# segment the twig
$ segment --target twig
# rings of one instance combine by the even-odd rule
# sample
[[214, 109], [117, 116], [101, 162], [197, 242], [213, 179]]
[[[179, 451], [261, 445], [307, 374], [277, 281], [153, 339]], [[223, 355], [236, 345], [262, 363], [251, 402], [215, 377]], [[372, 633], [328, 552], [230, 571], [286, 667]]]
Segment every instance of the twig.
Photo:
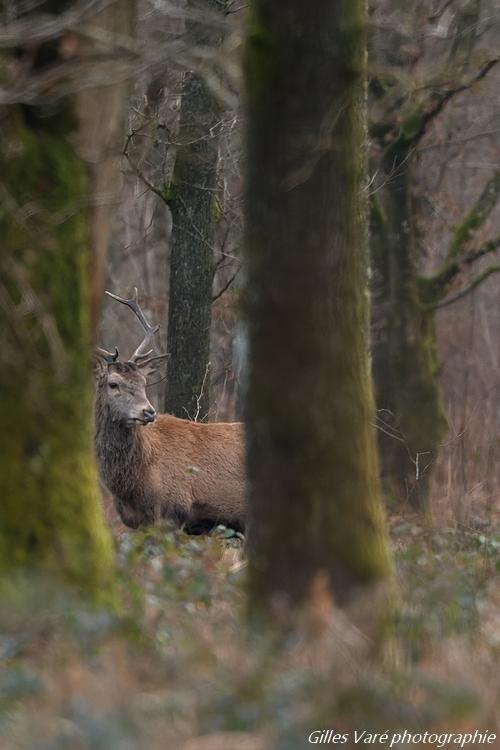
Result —
[[184, 406], [183, 408], [186, 414], [191, 421], [198, 422], [200, 416], [201, 408], [202, 404], [201, 404], [203, 397], [205, 389], [206, 381], [210, 370], [211, 364], [209, 361], [206, 366], [204, 376], [202, 381], [201, 388], [199, 393], [196, 397], [196, 411], [193, 419], [191, 417], [187, 409]]
[[473, 280], [469, 285], [459, 292], [451, 297], [433, 306], [432, 309], [440, 309], [448, 306], [462, 299], [476, 288], [491, 275], [500, 272], [500, 266], [491, 266]]
[[230, 278], [227, 282], [212, 298], [212, 303], [219, 299], [227, 290], [231, 285], [233, 283], [241, 268], [241, 265]]
[[165, 198], [161, 190], [160, 190], [148, 179], [131, 158], [128, 153], [124, 149], [123, 154], [127, 160], [133, 171], [136, 175], [150, 191], [157, 195], [165, 203]]

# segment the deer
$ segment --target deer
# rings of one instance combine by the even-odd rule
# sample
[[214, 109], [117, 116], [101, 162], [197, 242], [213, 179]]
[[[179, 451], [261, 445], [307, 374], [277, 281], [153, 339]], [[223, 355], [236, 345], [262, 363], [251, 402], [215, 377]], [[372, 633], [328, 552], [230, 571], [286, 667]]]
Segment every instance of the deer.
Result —
[[123, 523], [131, 529], [139, 529], [166, 520], [190, 533], [203, 533], [220, 524], [243, 533], [245, 525], [245, 469], [244, 432], [242, 423], [205, 423], [178, 418], [169, 414], [157, 414], [146, 394], [147, 382], [168, 354], [154, 355], [150, 345], [160, 326], [149, 323], [139, 305], [137, 287], [129, 300], [106, 291], [108, 296], [129, 308], [140, 321], [145, 336], [129, 360], [121, 360], [117, 347], [113, 353], [99, 347], [95, 352], [95, 449], [101, 480], [112, 495], [115, 507]]

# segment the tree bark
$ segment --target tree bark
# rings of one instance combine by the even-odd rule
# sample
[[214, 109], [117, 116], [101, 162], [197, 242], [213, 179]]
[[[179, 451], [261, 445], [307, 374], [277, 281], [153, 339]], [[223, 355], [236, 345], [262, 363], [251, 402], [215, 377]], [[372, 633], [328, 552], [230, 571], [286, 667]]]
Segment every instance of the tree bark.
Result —
[[[436, 311], [460, 270], [499, 247], [496, 237], [468, 255], [471, 234], [482, 224], [496, 203], [500, 181], [494, 176], [462, 222], [454, 230], [444, 265], [431, 277], [420, 275], [414, 240], [415, 208], [412, 206], [412, 168], [418, 158], [419, 142], [452, 99], [478, 84], [499, 63], [495, 54], [474, 72], [470, 70], [470, 53], [477, 40], [475, 24], [469, 24], [471, 17], [481, 16], [477, 2], [468, 3], [466, 8], [455, 8], [453, 25], [464, 33], [452, 38], [450, 51], [454, 73], [450, 80], [448, 54], [444, 54], [445, 47], [433, 45], [438, 74], [431, 89], [408, 90], [408, 43], [416, 41], [414, 34], [407, 35], [417, 21], [415, 14], [418, 4], [408, 5], [406, 24], [386, 28], [380, 36], [385, 38], [379, 47], [376, 42], [372, 48], [375, 66], [371, 80], [372, 106], [371, 141], [377, 144], [374, 152], [381, 157], [372, 172], [381, 182], [372, 199], [373, 371], [378, 409], [379, 445], [385, 494], [397, 503], [408, 501], [417, 510], [428, 511], [432, 468], [448, 427], [438, 379], [439, 364], [436, 338]], [[475, 287], [497, 269], [488, 269], [473, 282]], [[427, 44], [417, 42], [420, 54], [428, 51]], [[460, 61], [459, 51], [466, 51], [464, 59]], [[460, 39], [456, 50], [452, 39]]]
[[373, 369], [377, 407], [377, 421], [383, 486], [386, 496], [399, 502], [407, 501], [414, 507], [424, 511], [428, 509], [431, 468], [447, 429], [437, 376], [438, 367], [435, 313], [425, 308], [420, 297], [419, 276], [414, 257], [412, 226], [410, 152], [412, 143], [389, 150], [385, 160], [387, 174], [385, 188], [373, 199], [372, 208], [371, 244], [373, 271]]
[[249, 327], [250, 361], [248, 404], [248, 431], [250, 599], [252, 609], [265, 610], [276, 600], [298, 603], [307, 599], [318, 576], [325, 576], [337, 602], [348, 602], [356, 592], [385, 580], [390, 571], [379, 492], [372, 391], [368, 352], [368, 325], [366, 191], [365, 3], [361, 0], [318, 0], [314, 7], [299, 1], [258, 0], [252, 4], [246, 51], [247, 128], [246, 251], [248, 270], [246, 305]]
[[[443, 304], [452, 284], [464, 269], [497, 250], [500, 238], [495, 237], [475, 247], [474, 232], [484, 224], [497, 204], [500, 193], [500, 174], [496, 171], [485, 185], [480, 195], [453, 232], [444, 262], [434, 275], [425, 276], [419, 273], [414, 248], [412, 194], [412, 162], [415, 143], [402, 134], [386, 152], [384, 163], [384, 186], [372, 200], [372, 225], [371, 242], [373, 269], [373, 367], [378, 413], [379, 440], [384, 490], [389, 499], [408, 502], [417, 509], [426, 513], [429, 509], [429, 491], [433, 465], [448, 428], [438, 377], [439, 366], [436, 331], [436, 310]], [[498, 268], [494, 266], [481, 273], [472, 284], [473, 289]]]
[[[0, 436], [1, 469], [0, 474], [0, 573], [5, 574], [21, 569], [51, 572], [61, 576], [97, 600], [113, 599], [113, 570], [111, 541], [102, 517], [93, 448], [92, 397], [89, 355], [91, 328], [90, 238], [97, 226], [92, 209], [94, 181], [78, 148], [89, 139], [87, 129], [96, 126], [97, 120], [78, 118], [77, 96], [67, 94], [51, 98], [50, 105], [43, 96], [28, 104], [3, 105], [1, 115], [0, 164], [2, 259], [0, 270], [0, 353], [0, 404], [4, 427]], [[56, 42], [41, 43], [33, 54], [33, 77], [48, 63], [63, 68], [68, 54], [77, 54], [72, 40], [64, 37]], [[120, 3], [113, 6], [116, 14], [131, 12], [132, 4]], [[103, 142], [109, 135], [104, 125]], [[59, 4], [57, 10], [62, 12], [66, 6]], [[93, 91], [97, 99], [103, 90]], [[64, 46], [64, 59], [58, 57]]]
[[[212, 288], [214, 271], [213, 262], [214, 216], [216, 208], [216, 185], [220, 132], [220, 108], [202, 73], [189, 72], [185, 76], [181, 105], [177, 152], [173, 179], [168, 196], [172, 219], [168, 328], [167, 348], [170, 355], [165, 402], [166, 411], [182, 418], [206, 420], [208, 415], [210, 390], [209, 357]], [[211, 27], [210, 18], [188, 21], [186, 35], [190, 43], [214, 47], [220, 45], [220, 31]], [[221, 5], [214, 0], [206, 0], [201, 4], [190, 4], [198, 13], [203, 9], [212, 12]]]

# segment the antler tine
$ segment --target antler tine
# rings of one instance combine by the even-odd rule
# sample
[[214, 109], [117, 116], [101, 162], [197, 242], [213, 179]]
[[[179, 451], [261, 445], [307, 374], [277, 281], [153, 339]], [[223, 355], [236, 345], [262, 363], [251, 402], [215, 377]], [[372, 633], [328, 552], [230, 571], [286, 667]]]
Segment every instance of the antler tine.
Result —
[[137, 287], [134, 287], [134, 297], [129, 299], [122, 298], [108, 291], [104, 292], [109, 296], [119, 302], [129, 307], [139, 320], [146, 334], [143, 340], [139, 345], [130, 359], [134, 363], [137, 359], [145, 356], [149, 356], [153, 350], [144, 353], [144, 348], [148, 346], [153, 336], [159, 331], [160, 327], [158, 324], [154, 326], [150, 325], [139, 305], [138, 300], [138, 292]]
[[96, 351], [97, 355], [107, 362], [109, 364], [113, 363], [117, 361], [119, 357], [119, 353], [117, 348], [115, 348], [115, 352], [112, 353], [102, 348], [97, 348]]

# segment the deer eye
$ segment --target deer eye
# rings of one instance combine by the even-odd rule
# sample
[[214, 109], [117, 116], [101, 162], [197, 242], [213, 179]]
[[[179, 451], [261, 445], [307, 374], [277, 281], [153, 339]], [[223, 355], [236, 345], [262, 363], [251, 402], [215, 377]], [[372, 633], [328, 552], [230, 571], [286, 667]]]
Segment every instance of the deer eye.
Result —
[[119, 387], [119, 385], [115, 382], [110, 382], [109, 385], [110, 388], [114, 390], [118, 389]]

